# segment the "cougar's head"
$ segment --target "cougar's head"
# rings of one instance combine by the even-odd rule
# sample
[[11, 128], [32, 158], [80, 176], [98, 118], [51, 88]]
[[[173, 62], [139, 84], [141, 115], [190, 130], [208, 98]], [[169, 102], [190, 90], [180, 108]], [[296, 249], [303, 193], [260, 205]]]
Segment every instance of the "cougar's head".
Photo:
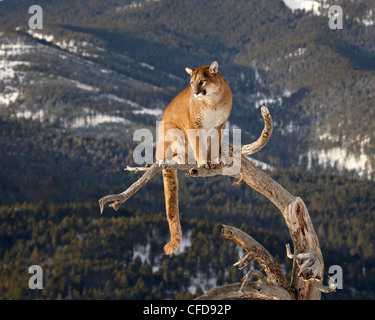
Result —
[[193, 96], [198, 99], [202, 100], [211, 95], [215, 93], [219, 88], [220, 84], [218, 68], [218, 64], [215, 60], [210, 66], [203, 66], [197, 69], [185, 68], [186, 72], [190, 75], [190, 82], [192, 90]]

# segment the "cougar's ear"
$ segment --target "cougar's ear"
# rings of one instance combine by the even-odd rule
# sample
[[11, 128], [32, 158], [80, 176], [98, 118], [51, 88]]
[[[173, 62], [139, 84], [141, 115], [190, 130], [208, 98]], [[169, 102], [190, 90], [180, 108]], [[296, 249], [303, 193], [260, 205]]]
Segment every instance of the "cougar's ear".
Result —
[[215, 60], [214, 63], [213, 61], [209, 69], [210, 73], [216, 74], [218, 71], [218, 64]]
[[194, 70], [190, 68], [186, 67], [188, 68], [185, 68], [186, 72], [191, 76]]

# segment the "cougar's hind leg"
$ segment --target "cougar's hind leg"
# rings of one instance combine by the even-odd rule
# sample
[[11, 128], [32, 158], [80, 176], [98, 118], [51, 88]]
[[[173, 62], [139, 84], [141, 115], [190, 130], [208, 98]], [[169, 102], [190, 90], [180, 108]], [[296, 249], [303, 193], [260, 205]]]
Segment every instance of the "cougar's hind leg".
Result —
[[172, 253], [178, 249], [180, 245], [182, 237], [182, 234], [179, 216], [178, 199], [178, 185], [177, 174], [176, 170], [162, 170], [163, 178], [165, 199], [166, 211], [167, 218], [169, 225], [171, 239], [164, 247], [164, 252], [168, 255]]

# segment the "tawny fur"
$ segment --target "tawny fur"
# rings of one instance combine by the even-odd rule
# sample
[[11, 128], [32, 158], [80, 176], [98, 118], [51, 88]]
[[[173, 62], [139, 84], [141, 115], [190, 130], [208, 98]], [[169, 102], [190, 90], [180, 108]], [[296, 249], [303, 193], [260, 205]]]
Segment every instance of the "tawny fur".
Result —
[[181, 228], [179, 217], [178, 196], [178, 183], [177, 174], [176, 170], [162, 170], [165, 196], [166, 212], [169, 225], [171, 239], [169, 243], [165, 245], [164, 250], [166, 254], [170, 254], [177, 250], [181, 242], [182, 237], [182, 233]]
[[[214, 129], [218, 130], [219, 150], [214, 153], [220, 156], [220, 150], [222, 138], [222, 134], [221, 129], [224, 129], [232, 107], [232, 95], [231, 90], [227, 82], [218, 70], [218, 66], [217, 62], [213, 62], [210, 66], [203, 66], [195, 70], [188, 68], [185, 69], [190, 75], [190, 85], [173, 99], [166, 109], [161, 120], [162, 126], [159, 125], [156, 155], [156, 160], [174, 160], [178, 163], [182, 162], [187, 163], [189, 159], [189, 153], [193, 156], [199, 167], [205, 166], [212, 167], [211, 160], [211, 150], [210, 146], [203, 143], [197, 138], [189, 141], [188, 130], [193, 129], [197, 130], [202, 129], [207, 130]], [[178, 185], [177, 174], [175, 170], [163, 170], [163, 178], [165, 199], [167, 219], [169, 224], [171, 240], [164, 248], [165, 254], [170, 254], [178, 249], [182, 239], [182, 235], [179, 217], [178, 200]], [[182, 137], [176, 137], [175, 140], [171, 140], [167, 133], [170, 129], [178, 129]], [[178, 152], [179, 147], [184, 150], [183, 155]], [[199, 156], [204, 155], [202, 160]]]

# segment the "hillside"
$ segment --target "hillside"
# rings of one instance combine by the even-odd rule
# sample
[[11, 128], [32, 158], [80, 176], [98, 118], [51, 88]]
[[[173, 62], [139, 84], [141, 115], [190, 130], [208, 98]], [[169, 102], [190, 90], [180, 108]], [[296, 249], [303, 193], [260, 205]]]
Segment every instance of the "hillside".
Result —
[[[3, 267], [0, 277], [0, 296], [4, 299], [25, 299], [37, 297], [21, 284], [27, 275], [20, 270], [31, 263], [40, 262], [46, 274], [45, 289], [38, 298], [55, 299], [139, 299], [192, 298], [198, 286], [198, 293], [215, 285], [236, 281], [244, 275], [232, 267], [239, 249], [220, 237], [220, 224], [232, 224], [248, 231], [281, 261], [286, 271], [290, 269], [290, 261], [286, 258], [284, 245], [290, 240], [278, 209], [265, 198], [245, 185], [233, 187], [229, 178], [217, 177], [200, 180], [180, 176], [180, 207], [183, 232], [183, 245], [176, 255], [166, 257], [163, 253], [163, 246], [168, 240], [168, 225], [165, 217], [161, 175], [157, 176], [116, 212], [107, 207], [101, 217], [96, 199], [106, 194], [123, 191], [137, 177], [120, 169], [132, 163], [132, 157], [126, 151], [130, 146], [112, 139], [98, 139], [79, 137], [46, 128], [30, 120], [6, 121], [0, 123], [0, 164], [0, 262]], [[331, 295], [324, 295], [323, 299], [373, 299], [375, 261], [374, 256], [374, 182], [355, 179], [348, 174], [334, 175], [327, 171], [318, 175], [297, 170], [278, 169], [268, 173], [288, 190], [304, 199], [319, 237], [326, 265], [339, 265], [343, 268], [345, 285], [343, 290]], [[178, 274], [185, 275], [181, 283], [176, 280]], [[212, 252], [220, 252], [219, 256], [213, 260]]]
[[[197, 11], [198, 1], [109, 1], [103, 4], [98, 1], [43, 1], [39, 4], [44, 8], [44, 30], [28, 30], [26, 17], [21, 12], [26, 2], [6, 1], [0, 3], [3, 18], [2, 35], [2, 57], [7, 56], [7, 75], [4, 79], [2, 100], [7, 107], [0, 112], [12, 116], [27, 117], [55, 123], [58, 128], [65, 128], [94, 135], [109, 136], [130, 140], [134, 128], [143, 126], [155, 127], [155, 120], [160, 119], [162, 111], [176, 93], [187, 85], [186, 66], [196, 67], [214, 60], [218, 61], [234, 92], [234, 106], [230, 122], [241, 128], [245, 142], [256, 137], [261, 124], [258, 108], [265, 103], [274, 114], [277, 142], [273, 139], [268, 147], [272, 152], [259, 154], [259, 158], [277, 166], [296, 165], [311, 169], [319, 165], [336, 164], [340, 168], [352, 169], [370, 178], [374, 168], [373, 91], [375, 87], [375, 50], [374, 39], [375, 27], [371, 22], [374, 5], [371, 1], [340, 1], [345, 14], [344, 30], [329, 30], [327, 14], [292, 10], [282, 1], [233, 1], [208, 2]], [[295, 157], [289, 157], [293, 151], [298, 153]]]

